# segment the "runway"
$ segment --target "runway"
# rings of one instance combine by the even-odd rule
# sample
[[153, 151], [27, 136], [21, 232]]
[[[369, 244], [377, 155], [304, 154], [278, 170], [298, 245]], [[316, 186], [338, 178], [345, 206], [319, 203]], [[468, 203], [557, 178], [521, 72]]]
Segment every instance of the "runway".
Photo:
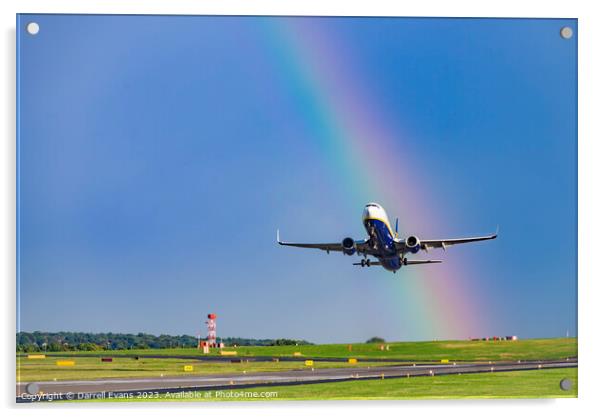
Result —
[[349, 368], [330, 368], [248, 373], [236, 373], [195, 376], [176, 376], [145, 378], [119, 378], [88, 380], [58, 381], [47, 381], [37, 383], [41, 395], [36, 396], [27, 393], [26, 386], [33, 381], [16, 383], [16, 402], [58, 401], [64, 400], [117, 397], [128, 394], [139, 396], [139, 393], [167, 393], [188, 391], [237, 389], [255, 387], [270, 387], [356, 380], [362, 380], [475, 373], [564, 368], [578, 367], [577, 358], [570, 358], [563, 361], [534, 361], [481, 363], [468, 363], [397, 365]]

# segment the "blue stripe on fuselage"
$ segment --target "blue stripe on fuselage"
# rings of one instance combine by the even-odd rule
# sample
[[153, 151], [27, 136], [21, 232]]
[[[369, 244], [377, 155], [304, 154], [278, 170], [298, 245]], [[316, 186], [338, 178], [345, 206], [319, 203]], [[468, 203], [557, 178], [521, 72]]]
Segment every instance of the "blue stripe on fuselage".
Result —
[[381, 263], [384, 268], [390, 271], [397, 271], [401, 266], [401, 261], [395, 249], [395, 240], [391, 234], [391, 230], [381, 219], [364, 219], [364, 226], [371, 239], [376, 239], [379, 253], [374, 255]]
[[386, 269], [390, 271], [396, 271], [400, 269], [401, 267], [401, 261], [399, 257], [395, 255], [395, 257], [386, 259], [382, 258], [380, 259], [382, 266]]
[[364, 222], [365, 227], [370, 237], [376, 239], [378, 245], [379, 251], [384, 256], [390, 255], [395, 253], [395, 248], [394, 239], [388, 226], [382, 220], [378, 219], [366, 219]]
[[401, 262], [396, 252], [395, 241], [389, 227], [380, 219], [365, 219], [364, 225], [370, 237], [377, 240], [378, 254], [374, 255], [379, 259], [385, 269], [393, 271], [398, 270], [401, 266]]

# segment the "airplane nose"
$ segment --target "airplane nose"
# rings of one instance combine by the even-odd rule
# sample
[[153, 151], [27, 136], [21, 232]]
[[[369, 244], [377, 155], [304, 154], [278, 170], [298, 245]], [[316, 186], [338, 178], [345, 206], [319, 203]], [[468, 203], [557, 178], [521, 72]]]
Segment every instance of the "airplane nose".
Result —
[[374, 203], [370, 203], [365, 206], [363, 214], [363, 219], [370, 218], [381, 218], [383, 217], [382, 213], [382, 209], [378, 205]]

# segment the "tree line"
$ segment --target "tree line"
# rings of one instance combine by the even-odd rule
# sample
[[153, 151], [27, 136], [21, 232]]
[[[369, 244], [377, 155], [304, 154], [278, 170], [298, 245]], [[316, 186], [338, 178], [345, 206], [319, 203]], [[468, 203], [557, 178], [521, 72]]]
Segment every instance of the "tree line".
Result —
[[[21, 352], [41, 352], [46, 351], [50, 352], [82, 350], [87, 351], [124, 349], [153, 349], [176, 348], [196, 348], [199, 340], [194, 336], [186, 335], [175, 336], [169, 335], [155, 335], [144, 333], [133, 334], [115, 333], [57, 332], [56, 333], [35, 331], [36, 332], [17, 332], [16, 337], [16, 351]], [[312, 344], [304, 340], [284, 339], [255, 339], [235, 337], [217, 338], [227, 346], [269, 346], [292, 345], [303, 345]]]

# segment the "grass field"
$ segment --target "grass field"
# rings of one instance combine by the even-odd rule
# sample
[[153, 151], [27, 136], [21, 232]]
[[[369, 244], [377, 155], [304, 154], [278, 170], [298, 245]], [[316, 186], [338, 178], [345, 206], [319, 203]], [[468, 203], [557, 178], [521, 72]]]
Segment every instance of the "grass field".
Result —
[[[165, 394], [156, 398], [134, 399], [140, 401], [252, 401], [299, 400], [380, 400], [425, 399], [476, 398], [543, 398], [576, 397], [578, 390], [578, 377], [576, 368], [562, 369], [507, 372], [476, 374], [448, 375], [429, 377], [398, 378], [392, 379], [313, 384], [292, 386], [267, 387], [218, 391], [206, 391]], [[569, 391], [560, 390], [559, 383], [562, 378], [570, 378], [573, 384]]]
[[[368, 366], [376, 363], [370, 363], [370, 359], [400, 359], [419, 362], [423, 361], [447, 359], [451, 361], [485, 361], [543, 359], [562, 359], [577, 355], [577, 340], [573, 338], [561, 338], [557, 339], [540, 339], [513, 341], [448, 341], [388, 343], [389, 350], [381, 350], [379, 344], [353, 344], [350, 351], [348, 345], [319, 345], [264, 347], [235, 347], [239, 355], [284, 357], [293, 356], [293, 352], [300, 352], [306, 357], [352, 357], [360, 359], [357, 365], [350, 365], [345, 362], [314, 362], [314, 368]], [[122, 355], [148, 354], [157, 355], [185, 355], [198, 356], [201, 360], [204, 355], [195, 349], [133, 350], [102, 352], [103, 356], [113, 356], [113, 362], [101, 362], [99, 357], [78, 356], [87, 352], [74, 352], [76, 366], [61, 367], [56, 365], [57, 357], [48, 356], [44, 359], [28, 359], [22, 356], [17, 356], [17, 382], [87, 379], [123, 377], [154, 377], [180, 375], [201, 375], [221, 373], [238, 373], [302, 369], [307, 367], [303, 362], [244, 362], [240, 363], [216, 362], [176, 359], [159, 359], [141, 358], [137, 360]], [[184, 371], [184, 365], [193, 365], [193, 372]]]
[[[144, 398], [139, 400], [183, 401], [262, 400], [370, 399], [501, 398], [572, 397], [577, 396], [577, 368], [421, 377], [283, 386], [217, 391], [204, 391], [161, 395], [157, 398]], [[388, 343], [389, 350], [381, 350], [379, 344], [355, 344], [325, 345], [227, 348], [237, 351], [239, 356], [259, 356], [288, 357], [299, 351], [305, 357], [346, 357], [359, 359], [358, 364], [352, 365], [345, 362], [314, 362], [314, 368], [369, 366], [373, 364], [383, 365], [387, 363], [371, 363], [370, 359], [392, 359], [417, 362], [447, 359], [451, 361], [509, 361], [535, 359], [564, 359], [577, 356], [577, 340], [572, 338], [510, 341], [447, 341]], [[127, 377], [141, 377], [238, 373], [302, 369], [306, 368], [303, 361], [256, 362], [252, 361], [239, 363], [202, 361], [203, 354], [195, 349], [166, 349], [155, 350], [95, 352], [113, 358], [113, 362], [101, 362], [99, 357], [80, 356], [86, 352], [73, 352], [75, 366], [60, 367], [55, 364], [59, 357], [48, 356], [44, 359], [28, 359], [22, 356], [17, 356], [17, 380], [22, 382]], [[200, 359], [144, 358], [135, 359], [124, 355], [185, 355], [196, 356]], [[558, 384], [563, 377], [573, 380], [573, 388], [569, 391], [561, 391]], [[262, 397], [261, 393], [267, 391], [277, 394], [269, 398]], [[184, 365], [193, 365], [193, 372], [184, 371]]]
[[[44, 359], [36, 359], [18, 358], [17, 365], [17, 382], [22, 382], [62, 380], [81, 380], [103, 378], [138, 377], [153, 377], [181, 375], [205, 375], [209, 374], [278, 371], [282, 371], [309, 368], [302, 362], [246, 362], [240, 363], [206, 362], [191, 360], [169, 359], [150, 359], [142, 358], [136, 361], [132, 358], [118, 357], [114, 358], [113, 362], [101, 362], [100, 358], [84, 357], [74, 358], [75, 366], [56, 366], [57, 358], [48, 357]], [[374, 363], [360, 361], [355, 365], [351, 365], [345, 362], [315, 362], [312, 368], [331, 368], [365, 366], [370, 366]], [[193, 371], [184, 371], [185, 365], [193, 365]]]
[[[249, 356], [267, 356], [280, 357], [293, 356], [294, 352], [299, 352], [306, 357], [347, 357], [365, 359], [375, 358], [390, 359], [398, 359], [410, 361], [426, 361], [446, 359], [453, 361], [487, 361], [541, 359], [561, 359], [577, 356], [577, 338], [556, 338], [554, 339], [531, 339], [512, 341], [439, 341], [417, 342], [400, 342], [384, 343], [390, 350], [380, 350], [380, 344], [339, 344], [288, 346], [248, 347], [227, 348], [227, 350], [236, 350], [238, 355]], [[205, 356], [196, 349], [147, 349], [143, 350], [127, 350], [104, 352], [104, 354], [112, 356], [137, 354], [144, 355], [186, 355]], [[218, 349], [212, 349], [211, 355], [219, 355]], [[77, 355], [91, 352], [72, 352]]]

